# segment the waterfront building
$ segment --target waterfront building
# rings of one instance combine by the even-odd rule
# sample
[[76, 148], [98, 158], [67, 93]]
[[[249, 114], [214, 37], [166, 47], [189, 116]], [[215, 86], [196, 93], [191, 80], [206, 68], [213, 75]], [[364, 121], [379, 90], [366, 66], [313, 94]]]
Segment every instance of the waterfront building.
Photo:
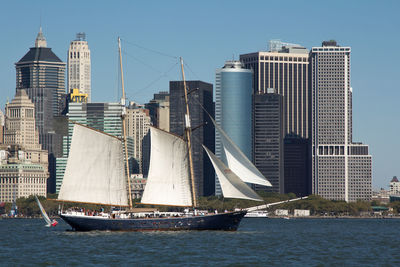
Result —
[[[216, 70], [215, 100], [215, 120], [233, 141], [250, 160], [252, 159], [252, 126], [251, 122], [252, 106], [252, 71], [244, 68], [240, 61], [226, 61], [224, 66]], [[216, 130], [215, 133], [215, 155], [222, 160], [226, 161], [220, 133]], [[220, 184], [216, 175], [215, 182], [215, 195], [222, 195]]]
[[68, 51], [68, 93], [73, 89], [79, 89], [80, 93], [87, 94], [87, 102], [91, 103], [91, 55], [85, 33], [76, 33], [76, 39], [71, 42]]
[[263, 92], [259, 92], [253, 96], [253, 161], [258, 170], [269, 180], [273, 187], [267, 187], [258, 185], [254, 185], [255, 189], [272, 192], [284, 193], [284, 170], [283, 166], [284, 160], [284, 149], [283, 138], [284, 128], [283, 97], [282, 95], [276, 93], [275, 89], [271, 88]]
[[56, 157], [62, 154], [62, 137], [55, 133], [55, 128], [53, 124], [53, 118], [61, 113], [62, 109], [62, 100], [65, 90], [65, 64], [52, 52], [51, 48], [47, 48], [47, 43], [41, 27], [34, 45], [16, 64], [16, 90], [24, 89], [35, 106], [35, 116], [36, 126], [39, 132], [39, 141], [43, 148]]
[[393, 195], [400, 196], [400, 183], [396, 176], [394, 176], [390, 182], [390, 195]]
[[31, 195], [46, 196], [47, 183], [48, 173], [41, 164], [18, 163], [12, 164], [0, 164], [0, 202], [12, 202], [19, 198], [24, 197], [28, 197]]
[[368, 145], [353, 142], [352, 137], [352, 90], [350, 80], [350, 47], [341, 47], [334, 41], [324, 41], [321, 47], [313, 47], [310, 54], [311, 60], [312, 114], [312, 192], [330, 200], [343, 200], [347, 201], [370, 200], [372, 192], [371, 186], [372, 174], [372, 157], [369, 153]]
[[165, 131], [169, 132], [169, 123], [170, 125], [169, 118], [170, 105], [169, 98], [169, 93], [164, 91], [155, 94], [154, 95], [153, 99], [151, 101], [144, 106], [149, 110], [151, 119], [152, 125], [161, 129]]
[[133, 139], [134, 148], [134, 152], [133, 157], [137, 161], [139, 169], [133, 170], [135, 174], [147, 174], [149, 165], [149, 158], [143, 156], [145, 155], [149, 155], [149, 150], [148, 153], [143, 153], [143, 150], [149, 149], [151, 147], [146, 147], [146, 144], [143, 144], [143, 140], [149, 133], [151, 121], [148, 109], [141, 108], [134, 105], [130, 105], [127, 110], [126, 122], [127, 128], [127, 135]]
[[[195, 129], [192, 133], [192, 145], [193, 165], [196, 184], [195, 185], [197, 196], [204, 196], [213, 195], [215, 190], [215, 173], [211, 163], [202, 146], [203, 144], [214, 152], [215, 140], [215, 135], [214, 128], [210, 119], [202, 107], [214, 118], [213, 85], [202, 81], [186, 81], [188, 91], [191, 91], [188, 97], [189, 103], [189, 108], [191, 119], [191, 128]], [[184, 115], [186, 111], [184, 96], [183, 81], [170, 81], [170, 132], [184, 137]]]
[[[123, 107], [120, 103], [93, 103], [77, 102], [75, 103], [69, 103], [67, 117], [70, 122], [68, 122], [68, 134], [64, 137], [63, 148], [63, 157], [57, 158], [56, 161], [57, 168], [56, 169], [56, 192], [58, 193], [62, 183], [69, 152], [70, 145], [72, 140], [73, 124], [71, 121], [80, 123], [107, 133], [121, 138], [123, 136], [122, 129], [122, 122], [121, 118]], [[133, 142], [131, 138], [128, 138], [128, 154], [130, 158], [133, 154]], [[81, 163], [85, 165], [85, 162]]]

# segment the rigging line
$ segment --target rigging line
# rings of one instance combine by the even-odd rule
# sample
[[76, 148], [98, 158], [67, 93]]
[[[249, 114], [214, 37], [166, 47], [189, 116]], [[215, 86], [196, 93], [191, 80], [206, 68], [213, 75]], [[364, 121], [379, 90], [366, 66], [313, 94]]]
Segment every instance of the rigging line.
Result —
[[126, 43], [131, 45], [148, 51], [151, 52], [164, 56], [176, 59], [180, 58], [179, 57], [167, 54], [159, 51], [144, 47], [134, 43], [127, 41], [123, 39], [120, 39]]
[[167, 76], [167, 74], [173, 70], [179, 62], [176, 62], [172, 67], [165, 72], [160, 75], [160, 76], [148, 84], [148, 85], [143, 88], [136, 91], [134, 92], [138, 92], [142, 93], [151, 86], [162, 78]]
[[189, 65], [184, 62], [184, 64], [195, 77], [196, 75], [196, 78], [200, 80], [200, 78], [189, 66]]
[[161, 73], [162, 73], [161, 71], [148, 64], [136, 57], [125, 52], [121, 52], [125, 55], [132, 58], [137, 61], [151, 69], [156, 72]]

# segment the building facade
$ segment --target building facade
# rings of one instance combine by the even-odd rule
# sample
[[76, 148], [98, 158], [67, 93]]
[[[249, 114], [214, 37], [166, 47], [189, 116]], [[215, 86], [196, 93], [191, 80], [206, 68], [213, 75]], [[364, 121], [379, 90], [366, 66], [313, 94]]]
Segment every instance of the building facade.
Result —
[[134, 147], [134, 151], [133, 158], [137, 161], [139, 169], [134, 171], [135, 174], [139, 174], [148, 173], [149, 163], [149, 159], [143, 155], [148, 155], [150, 154], [142, 151], [150, 148], [143, 144], [144, 138], [149, 134], [150, 124], [151, 126], [151, 121], [148, 109], [141, 108], [133, 106], [130, 106], [127, 110], [126, 122], [127, 128], [127, 136], [130, 136], [133, 140]]
[[12, 202], [19, 198], [32, 196], [30, 195], [46, 196], [48, 172], [44, 169], [42, 165], [36, 164], [15, 163], [11, 164], [0, 164], [0, 202]]
[[396, 176], [394, 176], [390, 182], [390, 195], [400, 196], [400, 183]]
[[335, 41], [324, 41], [321, 47], [313, 47], [311, 53], [312, 115], [312, 192], [328, 199], [349, 201], [370, 200], [372, 193], [372, 158], [368, 150], [368, 146], [360, 143], [354, 143], [352, 139], [352, 90], [350, 80], [350, 59], [351, 47], [339, 47]]
[[91, 56], [90, 51], [86, 37], [85, 33], [79, 33], [76, 35], [76, 39], [71, 42], [68, 51], [68, 67], [68, 89], [69, 93], [72, 89], [77, 89], [83, 94], [87, 94], [87, 102], [91, 103]]
[[153, 99], [148, 103], [144, 106], [149, 110], [150, 114], [152, 125], [161, 129], [165, 131], [169, 132], [169, 123], [170, 125], [169, 118], [170, 104], [169, 97], [169, 93], [167, 92], [162, 91], [154, 95]]
[[[195, 185], [197, 196], [204, 196], [213, 195], [215, 190], [215, 173], [211, 163], [202, 147], [202, 143], [214, 152], [215, 140], [215, 135], [214, 128], [211, 121], [207, 115], [206, 111], [214, 118], [213, 88], [212, 84], [207, 83], [200, 81], [186, 81], [188, 91], [192, 90], [188, 97], [189, 99], [189, 109], [191, 117], [191, 124], [192, 128], [196, 128], [192, 133], [192, 150], [195, 180]], [[184, 89], [182, 81], [170, 81], [170, 132], [184, 137], [184, 115], [186, 111], [184, 96]], [[206, 110], [205, 112], [202, 107]]]
[[311, 191], [312, 193], [311, 186], [310, 175], [311, 169], [308, 164], [311, 162], [310, 149], [310, 143], [309, 139], [305, 139], [294, 135], [287, 135], [284, 140], [284, 193], [293, 193], [300, 197], [309, 195]]
[[253, 161], [258, 170], [269, 180], [273, 187], [267, 187], [258, 185], [254, 185], [256, 190], [260, 190], [272, 192], [284, 193], [284, 170], [283, 166], [284, 162], [284, 154], [283, 137], [284, 129], [283, 96], [276, 93], [274, 89], [271, 88], [262, 93], [258, 93], [253, 96]]

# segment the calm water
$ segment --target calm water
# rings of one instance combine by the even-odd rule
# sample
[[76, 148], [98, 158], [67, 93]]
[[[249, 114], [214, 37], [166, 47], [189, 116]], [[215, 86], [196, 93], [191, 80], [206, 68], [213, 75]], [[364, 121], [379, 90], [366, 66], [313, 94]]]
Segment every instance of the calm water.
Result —
[[295, 219], [291, 220], [275, 219], [248, 219], [244, 218], [238, 232], [222, 232], [214, 231], [192, 232], [125, 232], [121, 233], [109, 232], [91, 232], [83, 233], [67, 231], [70, 227], [61, 221], [56, 228], [46, 228], [43, 221], [38, 219], [28, 219], [0, 220], [0, 266], [92, 266], [96, 265], [115, 266], [156, 266], [165, 265], [200, 266], [316, 266], [400, 266], [400, 220], [394, 219]]

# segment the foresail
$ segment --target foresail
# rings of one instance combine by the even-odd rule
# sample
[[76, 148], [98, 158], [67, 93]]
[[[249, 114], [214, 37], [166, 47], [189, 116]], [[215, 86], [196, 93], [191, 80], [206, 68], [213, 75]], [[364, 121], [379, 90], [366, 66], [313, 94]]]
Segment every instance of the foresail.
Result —
[[214, 125], [220, 134], [226, 157], [226, 164], [243, 182], [261, 185], [266, 186], [272, 186], [271, 184], [261, 173], [254, 165], [234, 143], [218, 124], [211, 118]]
[[180, 206], [192, 206], [192, 199], [189, 181], [189, 173], [188, 150], [186, 142], [182, 138], [159, 129], [152, 127], [150, 128], [151, 146], [150, 163], [148, 176], [144, 192], [142, 197], [141, 202], [145, 204]]
[[58, 199], [65, 201], [91, 203], [120, 206], [128, 206], [127, 195], [127, 183], [124, 172], [124, 162], [122, 145], [121, 141], [117, 138], [84, 126], [78, 124], [74, 124], [72, 140], [70, 151], [65, 172]]
[[263, 199], [247, 185], [233, 172], [218, 158], [208, 149], [203, 145], [203, 147], [207, 153], [213, 165], [219, 180], [223, 195], [227, 198], [235, 198], [252, 200], [257, 201], [263, 201]]

